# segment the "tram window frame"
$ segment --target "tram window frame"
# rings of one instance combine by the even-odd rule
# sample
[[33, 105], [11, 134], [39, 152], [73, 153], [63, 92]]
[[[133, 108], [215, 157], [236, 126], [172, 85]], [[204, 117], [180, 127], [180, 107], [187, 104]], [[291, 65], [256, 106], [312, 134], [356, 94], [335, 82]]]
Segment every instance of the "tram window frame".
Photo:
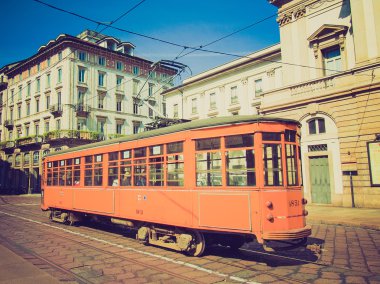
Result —
[[286, 164], [287, 184], [289, 186], [297, 186], [299, 185], [298, 176], [298, 163], [297, 154], [298, 148], [297, 150], [297, 145], [293, 144], [286, 143], [285, 146], [285, 156]]
[[222, 156], [221, 141], [221, 137], [212, 137], [214, 138], [198, 139], [195, 140], [196, 150], [195, 156], [196, 170], [196, 187], [221, 187], [223, 184], [223, 175], [222, 171], [223, 165]]
[[279, 132], [262, 132], [262, 140], [265, 141], [276, 141], [281, 142], [281, 134], [283, 133]]
[[120, 152], [120, 180], [119, 184], [122, 186], [131, 186], [132, 184], [132, 156], [131, 154], [132, 150], [124, 150]]
[[133, 150], [133, 158], [134, 156], [133, 163], [133, 185], [136, 186], [146, 186], [147, 182], [147, 147], [141, 147]]
[[166, 143], [166, 185], [172, 187], [179, 187], [184, 186], [184, 162], [183, 147], [184, 143], [182, 140], [178, 142]]
[[[235, 187], [240, 186], [238, 187], [256, 186], [256, 177], [255, 162], [254, 139], [254, 133], [250, 134], [246, 134], [227, 136], [225, 138], [225, 160], [226, 182], [226, 186]], [[235, 156], [235, 154], [243, 154], [239, 156]], [[232, 158], [230, 155], [233, 154]], [[232, 164], [232, 167], [229, 166]]]
[[103, 154], [97, 154], [95, 155], [91, 155], [85, 156], [85, 169], [84, 182], [84, 186], [102, 186], [103, 184]]
[[74, 158], [73, 175], [73, 184], [74, 186], [78, 186], [80, 185], [81, 175], [81, 170], [80, 166], [81, 162], [81, 158]]
[[164, 173], [165, 161], [166, 161], [164, 153], [164, 147], [161, 143], [161, 145], [157, 145], [149, 146], [149, 150], [148, 169], [148, 185], [151, 186], [164, 186]]
[[[263, 157], [262, 157], [264, 172], [264, 186], [284, 186], [283, 169], [282, 145], [283, 144], [277, 143], [263, 143]], [[274, 158], [272, 149], [271, 157], [267, 158], [268, 151], [267, 153], [266, 148], [267, 147], [278, 147], [277, 150], [277, 155], [279, 154], [275, 160]], [[273, 167], [269, 168], [268, 167], [268, 161], [272, 161]], [[279, 165], [279, 167], [274, 167], [274, 163], [275, 164]]]
[[53, 175], [52, 162], [48, 162], [46, 163], [47, 167], [47, 172], [46, 185], [48, 186], [52, 186]]
[[66, 179], [65, 180], [65, 185], [68, 186], [72, 186], [73, 184], [73, 160], [71, 159], [66, 159], [66, 171], [65, 175]]
[[119, 160], [120, 152], [112, 152], [108, 153], [108, 186], [118, 186], [120, 185], [119, 178]]

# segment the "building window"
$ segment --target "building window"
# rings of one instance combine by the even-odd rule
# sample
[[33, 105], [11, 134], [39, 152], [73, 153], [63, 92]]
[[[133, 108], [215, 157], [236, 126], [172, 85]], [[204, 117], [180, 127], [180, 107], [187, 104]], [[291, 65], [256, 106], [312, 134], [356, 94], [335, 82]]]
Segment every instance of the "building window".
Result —
[[61, 121], [62, 120], [58, 119], [56, 121], [56, 130], [60, 130], [61, 128]]
[[14, 89], [12, 89], [11, 92], [10, 102], [11, 104], [14, 103]]
[[193, 98], [192, 101], [192, 114], [197, 114], [198, 110], [197, 109], [197, 98]]
[[46, 80], [46, 84], [47, 88], [50, 88], [51, 84], [51, 78], [50, 74], [47, 74]]
[[104, 107], [104, 100], [105, 96], [101, 94], [102, 95], [98, 95], [98, 107], [99, 109], [103, 109]]
[[119, 76], [117, 76], [116, 79], [116, 89], [120, 91], [121, 89], [122, 91], [122, 85], [123, 77]]
[[25, 128], [25, 135], [28, 136], [30, 135], [30, 129], [29, 125], [26, 125]]
[[215, 93], [211, 93], [209, 96], [210, 100], [210, 105], [209, 107], [211, 110], [216, 109], [216, 95]]
[[21, 105], [22, 104], [18, 105], [17, 109], [18, 119], [22, 118], [21, 117]]
[[231, 86], [230, 92], [231, 90], [230, 96], [230, 100], [231, 98], [230, 102], [231, 104], [235, 104], [238, 103], [237, 87], [238, 86], [234, 86], [232, 88]]
[[262, 92], [263, 92], [262, 85], [262, 79], [258, 79], [254, 81], [255, 85], [255, 96], [258, 97], [259, 97]]
[[149, 97], [153, 96], [153, 89], [154, 85], [150, 83], [149, 84], [148, 91], [148, 95]]
[[57, 83], [61, 83], [62, 81], [62, 69], [58, 69], [58, 76]]
[[37, 114], [40, 110], [39, 103], [40, 103], [39, 99], [36, 99], [36, 112]]
[[50, 106], [50, 95], [47, 95], [46, 98], [46, 109], [48, 110]]
[[149, 107], [148, 114], [150, 118], [153, 118], [154, 117], [154, 113], [153, 109], [155, 105], [155, 101], [151, 101], [150, 99], [149, 104], [151, 107]]
[[37, 66], [37, 71], [39, 72], [41, 68], [40, 67], [40, 63], [38, 63]]
[[178, 104], [174, 104], [173, 107], [173, 116], [174, 118], [178, 118], [179, 116], [179, 111], [178, 113], [179, 107], [178, 109]]
[[99, 72], [98, 75], [98, 86], [103, 87], [105, 84], [105, 73], [103, 73]]
[[122, 126], [124, 126], [120, 123], [117, 123], [116, 126], [116, 133], [118, 134], [122, 134]]
[[78, 91], [78, 104], [82, 105], [83, 107], [84, 101], [84, 97], [85, 93], [81, 91]]
[[135, 80], [133, 80], [133, 94], [135, 97], [138, 93], [139, 85], [139, 81]]
[[77, 130], [85, 130], [86, 121], [84, 120], [78, 120], [77, 125]]
[[49, 121], [45, 121], [44, 126], [44, 131], [45, 133], [49, 132]]
[[39, 151], [34, 151], [33, 154], [33, 164], [35, 165], [39, 164]]
[[51, 61], [50, 56], [47, 60], [47, 66], [50, 67]]
[[31, 93], [31, 85], [30, 81], [27, 85], [27, 97], [30, 97]]
[[26, 105], [26, 113], [28, 117], [30, 114], [30, 102], [27, 102]]
[[105, 66], [105, 57], [99, 56], [98, 59], [98, 64], [102, 66]]
[[62, 110], [62, 96], [61, 92], [59, 92], [57, 93], [57, 97], [58, 109], [61, 110]]
[[116, 65], [117, 70], [122, 71], [123, 67], [123, 63], [119, 61], [118, 62], [117, 60]]
[[308, 120], [309, 134], [319, 134], [326, 133], [325, 122], [326, 121], [322, 118], [316, 118], [309, 121]]
[[105, 132], [105, 121], [103, 120], [98, 120], [97, 123], [97, 131], [102, 134], [106, 133]]
[[59, 61], [62, 60], [62, 52], [59, 52], [58, 55], [58, 59]]
[[79, 51], [78, 54], [78, 59], [82, 61], [86, 61], [87, 54], [85, 53], [87, 52]]
[[37, 124], [35, 124], [35, 134], [36, 136], [39, 135], [39, 125]]
[[119, 96], [116, 101], [116, 111], [121, 112], [122, 110], [122, 100]]
[[135, 98], [133, 98], [133, 114], [139, 114], [139, 99]]
[[21, 100], [22, 98], [22, 86], [19, 86], [18, 93], [18, 100]]
[[78, 73], [78, 81], [81, 83], [85, 83], [85, 69], [83, 68], [79, 68]]
[[140, 71], [139, 67], [137, 66], [133, 66], [133, 74], [135, 75], [139, 75]]
[[336, 47], [327, 49], [326, 50], [322, 50], [323, 58], [325, 73], [326, 76], [334, 74], [339, 72], [342, 71], [342, 60], [341, 55], [340, 48], [341, 47], [337, 46]]
[[40, 78], [37, 78], [36, 83], [36, 92], [39, 93], [40, 91]]
[[166, 104], [165, 97], [163, 97], [162, 108], [162, 113], [166, 118], [167, 113], [167, 109]]
[[135, 134], [139, 133], [139, 129], [141, 124], [141, 122], [135, 122], [137, 121], [133, 122], [133, 134]]

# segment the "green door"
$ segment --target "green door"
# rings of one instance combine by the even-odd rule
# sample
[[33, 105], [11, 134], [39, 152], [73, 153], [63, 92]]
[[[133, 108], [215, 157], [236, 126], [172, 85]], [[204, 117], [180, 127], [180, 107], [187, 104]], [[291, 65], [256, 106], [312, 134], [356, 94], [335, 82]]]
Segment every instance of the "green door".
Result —
[[331, 204], [331, 194], [329, 173], [328, 156], [319, 156], [317, 157], [310, 157], [309, 169], [310, 173], [311, 187], [311, 195], [313, 203], [326, 204]]

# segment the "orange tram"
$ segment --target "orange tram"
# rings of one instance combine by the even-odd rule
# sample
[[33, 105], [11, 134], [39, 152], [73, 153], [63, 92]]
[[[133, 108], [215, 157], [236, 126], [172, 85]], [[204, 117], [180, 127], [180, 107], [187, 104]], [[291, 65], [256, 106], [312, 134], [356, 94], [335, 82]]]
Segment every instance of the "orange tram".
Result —
[[292, 120], [258, 116], [231, 116], [194, 121], [69, 149], [50, 154], [43, 161], [42, 197], [41, 208], [55, 221], [71, 224], [89, 218], [115, 223], [136, 230], [136, 238], [141, 242], [181, 251], [194, 256], [201, 256], [206, 246], [216, 244], [237, 248], [255, 239], [266, 247], [275, 241], [295, 243], [303, 242], [311, 233], [311, 228], [304, 223], [307, 212], [304, 208], [307, 202], [303, 197], [301, 182], [299, 144], [299, 122]]

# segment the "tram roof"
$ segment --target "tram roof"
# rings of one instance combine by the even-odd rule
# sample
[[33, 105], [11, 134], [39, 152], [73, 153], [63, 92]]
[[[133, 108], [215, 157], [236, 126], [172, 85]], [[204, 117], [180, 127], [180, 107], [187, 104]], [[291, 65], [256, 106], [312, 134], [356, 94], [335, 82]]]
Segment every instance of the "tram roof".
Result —
[[256, 115], [237, 115], [235, 116], [228, 116], [211, 118], [191, 121], [149, 131], [133, 134], [110, 140], [106, 140], [89, 144], [79, 146], [48, 154], [46, 157], [58, 155], [66, 153], [75, 152], [88, 149], [111, 145], [153, 137], [158, 136], [179, 132], [190, 130], [213, 127], [232, 124], [252, 123], [269, 122], [283, 122], [288, 123], [299, 124], [297, 120], [273, 117]]

